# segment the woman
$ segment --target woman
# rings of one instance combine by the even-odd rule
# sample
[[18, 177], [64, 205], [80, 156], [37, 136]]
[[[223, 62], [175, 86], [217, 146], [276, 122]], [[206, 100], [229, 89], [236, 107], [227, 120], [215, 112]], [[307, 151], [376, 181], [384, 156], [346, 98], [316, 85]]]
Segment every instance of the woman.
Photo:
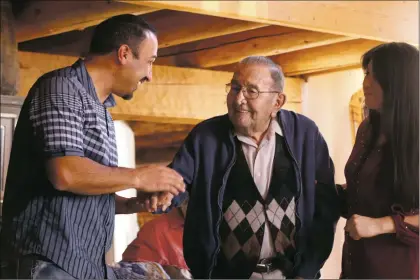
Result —
[[366, 105], [369, 109], [369, 115], [359, 127], [354, 147], [345, 169], [347, 185], [341, 192], [344, 203], [344, 216], [348, 219], [345, 227], [346, 235], [343, 251], [342, 278], [401, 278], [419, 278], [419, 219], [418, 213], [419, 205], [419, 51], [414, 47], [404, 43], [387, 43], [373, 48], [362, 56], [362, 63], [365, 74], [363, 85]]

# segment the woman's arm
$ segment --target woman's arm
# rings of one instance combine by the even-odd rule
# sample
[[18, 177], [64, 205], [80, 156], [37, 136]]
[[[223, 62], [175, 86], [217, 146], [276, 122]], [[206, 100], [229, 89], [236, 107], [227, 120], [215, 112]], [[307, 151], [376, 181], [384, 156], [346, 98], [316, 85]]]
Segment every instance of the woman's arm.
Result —
[[[393, 218], [393, 216], [387, 216], [385, 217], [376, 219], [378, 224], [378, 235], [380, 234], [395, 233], [397, 232], [397, 228], [396, 223]], [[409, 225], [411, 227], [415, 230], [416, 227], [418, 231], [419, 225], [419, 215], [417, 214], [417, 215], [406, 216], [401, 220], [406, 224], [408, 229]]]
[[412, 246], [417, 246], [419, 241], [419, 230], [418, 223], [419, 216], [418, 214], [405, 216], [401, 214], [397, 214], [380, 218], [374, 218], [357, 215], [353, 215], [347, 222], [344, 230], [349, 233], [350, 237], [356, 240], [363, 238], [370, 238], [378, 235], [395, 233], [397, 239], [406, 244]]
[[411, 216], [407, 216], [404, 218], [404, 222], [412, 226], [417, 228], [418, 230], [419, 226], [419, 216], [418, 214], [416, 215]]

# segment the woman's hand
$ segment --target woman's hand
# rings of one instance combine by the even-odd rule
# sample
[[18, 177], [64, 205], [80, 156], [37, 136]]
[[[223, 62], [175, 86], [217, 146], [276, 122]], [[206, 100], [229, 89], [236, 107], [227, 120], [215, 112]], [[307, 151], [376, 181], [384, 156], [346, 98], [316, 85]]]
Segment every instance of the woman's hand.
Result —
[[355, 214], [349, 219], [348, 219], [344, 229], [348, 232], [351, 238], [355, 240], [359, 240], [362, 238], [370, 238], [378, 235], [395, 232], [395, 225], [391, 217], [375, 218], [368, 217]]

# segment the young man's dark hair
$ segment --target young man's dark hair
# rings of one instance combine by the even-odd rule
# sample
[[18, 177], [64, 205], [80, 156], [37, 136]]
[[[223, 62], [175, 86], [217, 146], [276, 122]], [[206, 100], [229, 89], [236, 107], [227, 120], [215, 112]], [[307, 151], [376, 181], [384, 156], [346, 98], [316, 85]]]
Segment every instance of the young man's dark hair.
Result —
[[138, 58], [138, 52], [137, 47], [146, 36], [147, 31], [156, 35], [156, 30], [139, 16], [128, 14], [123, 14], [108, 19], [102, 22], [95, 28], [90, 45], [89, 54], [94, 55], [103, 55], [118, 50], [121, 45], [125, 44], [129, 46], [135, 58]]

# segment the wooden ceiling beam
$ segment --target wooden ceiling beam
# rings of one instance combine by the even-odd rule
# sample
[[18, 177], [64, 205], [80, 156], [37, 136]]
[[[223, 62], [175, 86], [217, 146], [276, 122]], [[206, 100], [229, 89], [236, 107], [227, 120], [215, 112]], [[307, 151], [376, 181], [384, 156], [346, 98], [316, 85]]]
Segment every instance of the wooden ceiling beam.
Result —
[[265, 26], [266, 24], [211, 16], [189, 13], [166, 10], [144, 16], [144, 19], [154, 26], [158, 32], [159, 47], [163, 48], [171, 46], [214, 37], [236, 33], [248, 30], [251, 30]]
[[128, 124], [133, 131], [135, 136], [136, 150], [136, 161], [140, 163], [165, 162], [171, 160], [177, 149], [194, 126], [195, 124], [164, 123], [159, 123], [136, 121], [129, 121]]
[[127, 123], [133, 131], [135, 136], [146, 136], [151, 134], [169, 132], [181, 132], [190, 131], [194, 126], [194, 124], [167, 123], [157, 122], [132, 121], [128, 121]]
[[135, 136], [135, 141], [136, 149], [144, 149], [160, 147], [178, 147], [183, 142], [187, 135], [188, 135], [189, 131], [177, 131], [173, 132], [156, 133], [148, 135]]
[[181, 144], [181, 142], [178, 146], [170, 147], [163, 147], [149, 148], [143, 149], [145, 148], [140, 148], [136, 149], [136, 165], [149, 164], [164, 163], [168, 163], [172, 161]]
[[[156, 28], [158, 35], [159, 48], [163, 48], [171, 46], [214, 37], [241, 32], [247, 30], [251, 30], [265, 26], [265, 24], [201, 15], [174, 11], [164, 10], [146, 14], [142, 17]], [[81, 30], [75, 30], [46, 38], [24, 42], [19, 44], [19, 49], [25, 51], [45, 52], [64, 55], [83, 56], [87, 54], [91, 37], [93, 33], [94, 26]], [[28, 36], [43, 37], [46, 31], [41, 28], [35, 26], [31, 28], [34, 33], [24, 36], [28, 38]], [[130, 6], [139, 9], [138, 6], [121, 3], [113, 3], [113, 4]], [[63, 30], [63, 32], [70, 31], [69, 26], [68, 30]]]
[[[311, 75], [317, 73], [324, 73], [360, 67], [361, 57], [368, 50], [382, 43], [383, 42], [361, 39], [356, 39], [354, 40], [303, 50], [288, 53], [270, 57], [275, 62], [281, 66], [286, 76], [291, 77], [303, 75]], [[234, 64], [224, 65], [210, 68], [213, 69], [211, 70], [233, 72], [236, 68], [237, 64], [235, 62]]]
[[[153, 67], [153, 81], [142, 85], [135, 92], [132, 100], [127, 101], [116, 97], [117, 105], [109, 110], [115, 120], [128, 120], [169, 123], [196, 124], [200, 121], [215, 116], [227, 113], [225, 85], [232, 79], [232, 73], [206, 70], [171, 67], [158, 65]], [[76, 61], [78, 57], [72, 57], [24, 52], [18, 52], [21, 80], [18, 96], [26, 96], [30, 88], [41, 75], [55, 69], [70, 65]], [[286, 92], [291, 105], [300, 103], [303, 83], [303, 79], [290, 78], [286, 80]]]
[[16, 31], [17, 42], [21, 42], [75, 30], [82, 30], [88, 27], [93, 26], [110, 17], [127, 13], [140, 15], [159, 10], [158, 8], [138, 5], [132, 5], [124, 3], [103, 1], [30, 1], [25, 9], [18, 17], [15, 22], [17, 26]]
[[206, 0], [196, 1], [183, 1], [161, 0], [149, 1], [119, 0], [118, 1], [134, 4], [147, 5], [151, 7], [176, 10], [243, 20], [263, 23], [273, 25], [278, 25], [334, 34], [358, 38], [362, 38], [381, 41], [404, 41], [418, 46], [419, 35], [418, 14], [419, 1], [210, 1]]
[[278, 26], [269, 26], [250, 31], [238, 33], [233, 35], [225, 36], [209, 39], [186, 45], [174, 47], [172, 51], [163, 49], [160, 53], [156, 63], [162, 65], [189, 67], [206, 68], [235, 63], [248, 56], [255, 55], [271, 56], [309, 48], [322, 46], [354, 39], [344, 36], [310, 31]]
[[338, 70], [351, 67], [361, 66], [361, 56], [370, 49], [382, 43], [383, 42], [360, 39], [356, 39], [356, 40], [329, 45], [285, 54], [272, 57], [273, 61], [280, 65], [288, 76], [295, 76], [319, 72], [324, 72], [330, 70]]
[[311, 77], [328, 74], [331, 73], [335, 72], [352, 70], [359, 69], [361, 70], [361, 66], [360, 64], [356, 64], [354, 65], [346, 66], [333, 68], [329, 69], [322, 70], [322, 69], [315, 72], [311, 72], [305, 73], [300, 74], [299, 77], [303, 78], [306, 81]]

